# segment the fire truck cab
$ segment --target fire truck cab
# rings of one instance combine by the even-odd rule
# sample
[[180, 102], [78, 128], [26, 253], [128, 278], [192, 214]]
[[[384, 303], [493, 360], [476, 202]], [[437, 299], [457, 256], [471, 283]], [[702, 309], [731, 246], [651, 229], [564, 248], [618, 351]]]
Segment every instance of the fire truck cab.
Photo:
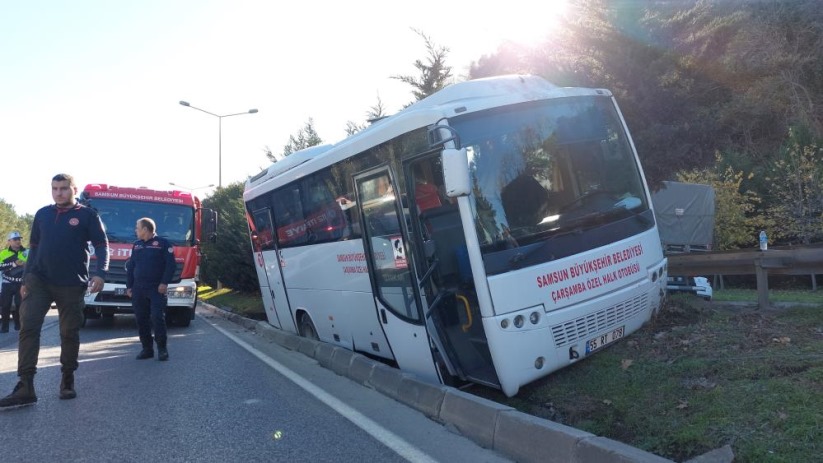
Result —
[[[157, 234], [170, 240], [174, 246], [176, 265], [174, 277], [168, 288], [168, 303], [165, 320], [171, 325], [188, 326], [194, 317], [197, 300], [197, 287], [202, 256], [201, 239], [211, 239], [216, 231], [216, 216], [213, 210], [202, 208], [200, 200], [189, 192], [174, 190], [167, 191], [144, 188], [121, 187], [104, 184], [89, 184], [83, 190], [79, 198], [82, 203], [95, 209], [102, 219], [109, 240], [110, 264], [104, 287], [100, 292], [86, 295], [84, 315], [85, 319], [111, 317], [119, 313], [133, 313], [131, 301], [126, 294], [126, 265], [131, 255], [132, 245], [136, 239], [134, 230], [136, 221], [143, 217], [151, 218], [157, 223]], [[93, 270], [98, 264], [93, 254], [90, 265]]]

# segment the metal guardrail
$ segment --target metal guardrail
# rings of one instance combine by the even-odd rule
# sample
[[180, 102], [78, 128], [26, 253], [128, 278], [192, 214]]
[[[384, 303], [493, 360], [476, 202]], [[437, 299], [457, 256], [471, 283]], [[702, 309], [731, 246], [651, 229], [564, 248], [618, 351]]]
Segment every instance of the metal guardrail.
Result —
[[806, 275], [823, 274], [823, 244], [799, 247], [784, 247], [772, 248], [765, 251], [747, 249], [743, 250], [668, 255], [668, 275], [756, 275], [759, 308], [768, 308], [768, 275]]

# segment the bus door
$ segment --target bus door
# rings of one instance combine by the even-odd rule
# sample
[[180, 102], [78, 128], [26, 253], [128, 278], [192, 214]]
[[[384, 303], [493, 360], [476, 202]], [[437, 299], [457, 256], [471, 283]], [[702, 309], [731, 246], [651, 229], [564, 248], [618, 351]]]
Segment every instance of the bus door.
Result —
[[458, 205], [445, 195], [441, 157], [438, 152], [404, 161], [404, 167], [410, 197], [415, 211], [411, 231], [423, 246], [415, 246], [418, 277], [425, 304], [428, 308], [427, 321], [430, 333], [436, 333], [435, 341], [440, 351], [445, 353], [446, 359], [454, 374], [460, 378], [493, 387], [499, 387], [499, 381], [491, 357], [483, 325], [468, 257], [466, 238]]
[[254, 253], [255, 266], [260, 284], [264, 307], [269, 323], [279, 328], [294, 332], [296, 332], [296, 327], [292, 318], [285, 290], [279, 255], [280, 251], [276, 247], [276, 237], [269, 208], [264, 208], [253, 212], [252, 217], [253, 228], [252, 233], [252, 241]]
[[377, 315], [395, 360], [401, 370], [412, 372], [426, 380], [439, 383], [440, 381], [424, 319], [424, 308], [421, 307], [418, 282], [412, 270], [412, 261], [406, 257], [409, 249], [404, 222], [408, 214], [399, 198], [395, 194], [396, 189], [387, 166], [364, 173], [355, 177], [356, 192], [364, 231], [364, 242], [377, 310]]

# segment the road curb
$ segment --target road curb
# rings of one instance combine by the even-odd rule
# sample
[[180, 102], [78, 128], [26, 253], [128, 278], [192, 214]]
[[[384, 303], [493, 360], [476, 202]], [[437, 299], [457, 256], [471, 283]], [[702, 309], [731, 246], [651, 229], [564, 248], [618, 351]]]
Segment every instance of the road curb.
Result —
[[343, 348], [307, 339], [278, 329], [263, 321], [250, 320], [201, 301], [199, 307], [213, 314], [237, 323], [282, 346], [313, 358], [322, 366], [411, 407], [433, 420], [453, 428], [482, 447], [492, 449], [518, 462], [597, 463], [664, 463], [672, 461], [614, 440], [598, 436], [564, 425], [522, 413], [510, 407], [446, 386], [426, 383], [409, 374]]

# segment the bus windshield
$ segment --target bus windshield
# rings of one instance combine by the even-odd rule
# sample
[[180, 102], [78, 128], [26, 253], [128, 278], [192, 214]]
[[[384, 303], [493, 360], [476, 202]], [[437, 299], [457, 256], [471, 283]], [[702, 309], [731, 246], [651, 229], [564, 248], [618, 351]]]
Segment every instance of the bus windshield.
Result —
[[153, 219], [157, 226], [157, 234], [170, 240], [173, 245], [180, 246], [187, 246], [192, 244], [194, 233], [193, 225], [194, 221], [194, 209], [186, 206], [157, 203], [93, 198], [87, 202], [89, 206], [97, 210], [104, 224], [109, 241], [113, 243], [132, 243], [137, 239], [135, 233], [135, 224], [138, 219], [145, 217]]
[[470, 196], [478, 237], [488, 273], [493, 274], [570, 255], [607, 244], [651, 228], [654, 222], [646, 197], [643, 180], [621, 120], [610, 98], [605, 95], [554, 99], [509, 106], [453, 118], [448, 122], [457, 132], [468, 153], [474, 193]]

